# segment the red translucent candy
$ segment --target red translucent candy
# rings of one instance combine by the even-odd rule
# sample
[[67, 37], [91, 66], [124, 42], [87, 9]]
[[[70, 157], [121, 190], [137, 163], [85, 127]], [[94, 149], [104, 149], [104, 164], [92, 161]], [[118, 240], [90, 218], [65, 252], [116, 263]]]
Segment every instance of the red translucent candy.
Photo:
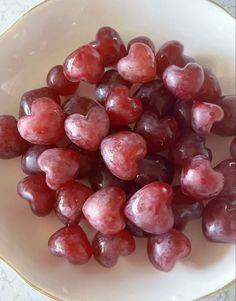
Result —
[[78, 173], [79, 167], [80, 157], [79, 153], [73, 150], [69, 149], [56, 148], [52, 148], [44, 151], [38, 158], [38, 164], [41, 170], [46, 173], [46, 180], [47, 184], [51, 189], [56, 190], [62, 188], [66, 184], [71, 181], [75, 179]]
[[57, 192], [57, 197], [55, 205], [55, 211], [60, 220], [66, 225], [76, 225], [83, 217], [82, 209], [83, 205], [88, 198], [89, 196], [93, 194], [93, 191], [88, 187], [80, 183], [76, 182], [72, 182], [67, 184]]
[[209, 134], [214, 123], [216, 123], [222, 120], [224, 116], [224, 112], [220, 106], [210, 103], [202, 102], [198, 102], [198, 101], [193, 104], [192, 109], [192, 127], [195, 132], [201, 135], [205, 135]]
[[165, 85], [174, 96], [182, 100], [194, 100], [198, 94], [203, 84], [204, 80], [204, 72], [202, 66], [196, 63], [188, 63], [183, 69], [174, 65], [170, 65], [169, 67], [165, 69], [163, 76], [163, 81]]
[[184, 67], [188, 62], [193, 61], [193, 59], [183, 54], [184, 50], [184, 46], [179, 42], [174, 40], [167, 42], [163, 44], [157, 53], [155, 58], [156, 60], [157, 75], [159, 79], [162, 79], [163, 74], [166, 68], [171, 65], [175, 65], [179, 67]]
[[125, 191], [127, 191], [129, 187], [129, 182], [125, 181], [122, 180], [116, 177], [111, 173], [103, 162], [101, 162], [97, 165], [93, 167], [93, 171], [90, 176], [89, 179], [91, 186], [94, 191], [107, 187], [112, 186], [118, 187], [124, 190]]
[[54, 233], [49, 239], [48, 244], [49, 250], [53, 255], [61, 257], [65, 257], [70, 263], [75, 264], [84, 264], [88, 262], [92, 255], [92, 249], [87, 237], [83, 229], [79, 226], [70, 226], [62, 228]]
[[109, 118], [104, 108], [97, 106], [92, 106], [89, 110], [86, 116], [76, 113], [71, 115], [66, 119], [65, 124], [65, 130], [67, 135], [72, 142], [78, 146], [82, 148], [87, 150], [94, 151], [98, 150], [101, 141], [109, 132]]
[[138, 227], [134, 224], [129, 221], [127, 221], [126, 224], [126, 228], [129, 232], [132, 235], [136, 237], [148, 237], [150, 234], [144, 231], [140, 228]]
[[177, 260], [187, 257], [191, 251], [191, 244], [189, 239], [182, 233], [175, 229], [173, 229], [168, 232], [161, 235], [152, 236], [148, 238], [148, 242], [147, 249], [149, 259], [153, 266], [158, 269], [165, 272], [169, 272], [173, 269], [175, 265]]
[[0, 159], [9, 159], [20, 156], [23, 152], [24, 153], [29, 146], [29, 143], [22, 138], [19, 133], [17, 127], [17, 121], [14, 116], [6, 115], [0, 115]]
[[89, 98], [83, 97], [81, 97], [76, 95], [71, 97], [68, 100], [63, 103], [62, 108], [65, 115], [68, 116], [72, 114], [77, 113], [83, 115], [87, 115], [87, 114], [91, 107], [95, 106], [98, 104], [93, 100]]
[[173, 213], [171, 207], [171, 202], [173, 195], [172, 187], [168, 184], [156, 181], [149, 184], [145, 186], [134, 194], [129, 200], [125, 208], [125, 214], [128, 219], [134, 224], [146, 232], [154, 234], [158, 234], [165, 233], [173, 227], [174, 223], [174, 218]]
[[135, 92], [134, 97], [138, 98], [142, 101], [143, 107], [145, 111], [149, 110], [155, 113], [161, 118], [171, 113], [176, 100], [174, 96], [168, 91], [161, 81], [157, 80], [152, 81], [144, 84]]
[[104, 105], [107, 98], [111, 89], [116, 86], [121, 85], [125, 86], [128, 88], [130, 88], [132, 84], [121, 77], [117, 71], [110, 69], [112, 70], [107, 70], [104, 74], [102, 79], [101, 80], [96, 86], [96, 100], [100, 103]]
[[119, 86], [114, 87], [111, 89], [106, 101], [105, 108], [110, 120], [111, 125], [128, 125], [128, 124], [136, 122], [140, 117], [142, 113], [143, 108], [140, 99], [136, 98], [129, 97], [129, 92], [127, 87], [119, 85]]
[[235, 196], [230, 198], [220, 196], [210, 201], [205, 208], [203, 212], [202, 224], [203, 232], [205, 236], [208, 240], [212, 242], [223, 243], [235, 243], [236, 239], [236, 201]]
[[169, 157], [178, 168], [182, 168], [188, 161], [188, 160], [197, 155], [204, 155], [207, 157], [209, 157], [208, 149], [205, 146], [205, 138], [200, 136], [195, 133], [186, 133], [186, 134], [182, 136], [173, 144], [169, 150]]
[[32, 103], [31, 110], [31, 115], [21, 117], [18, 121], [18, 130], [21, 136], [26, 140], [33, 144], [38, 144], [49, 145], [54, 144], [64, 136], [64, 115], [62, 110], [59, 105], [49, 98], [44, 97], [36, 100]]
[[37, 175], [31, 175], [26, 177], [19, 182], [17, 188], [18, 194], [24, 199], [28, 201], [30, 206], [33, 213], [39, 216], [44, 216], [50, 213], [54, 205], [56, 199], [56, 195], [55, 192], [48, 188], [44, 174], [39, 174]]
[[111, 66], [117, 64], [118, 61], [123, 57], [127, 55], [127, 52], [124, 44], [120, 36], [117, 31], [110, 27], [106, 26], [107, 27], [101, 27], [98, 31], [96, 35], [96, 39], [95, 41], [90, 43], [100, 54], [102, 57], [105, 67]]
[[214, 169], [217, 171], [222, 173], [224, 177], [224, 186], [222, 190], [219, 195], [219, 196], [230, 197], [236, 197], [236, 160], [230, 159], [226, 159], [219, 163]]
[[118, 62], [117, 69], [119, 73], [124, 79], [129, 81], [133, 83], [144, 83], [154, 79], [156, 74], [155, 56], [151, 48], [145, 44], [141, 43], [135, 43], [130, 46], [129, 52], [127, 56], [123, 58]]
[[174, 142], [177, 138], [179, 134], [179, 130], [178, 125], [174, 117], [166, 117], [159, 119], [157, 115], [151, 111], [147, 111], [142, 114], [140, 120], [136, 123], [134, 131], [144, 137], [147, 143], [148, 151], [151, 153], [156, 153], [168, 149]]
[[56, 65], [50, 70], [47, 76], [47, 83], [48, 87], [55, 91], [58, 94], [62, 96], [70, 95], [74, 93], [78, 86], [78, 83], [75, 83], [68, 80], [65, 76], [63, 70], [63, 66], [61, 65]]
[[178, 100], [175, 104], [173, 112], [173, 115], [177, 121], [180, 126], [182, 131], [192, 131], [192, 110], [193, 102], [190, 101]]
[[103, 60], [100, 54], [90, 45], [86, 45], [79, 48], [70, 54], [65, 60], [63, 68], [65, 75], [70, 81], [74, 82], [78, 82], [82, 80], [92, 84], [98, 83], [101, 79], [103, 75], [104, 71], [104, 65]]
[[127, 44], [127, 48], [128, 52], [130, 48], [134, 43], [141, 43], [145, 44], [151, 48], [154, 54], [155, 54], [155, 46], [151, 39], [145, 36], [139, 36], [137, 37], [136, 37], [129, 41], [128, 46]]
[[172, 207], [174, 215], [174, 228], [175, 228], [182, 231], [190, 220], [201, 218], [203, 210], [204, 206], [202, 201], [198, 201], [182, 193], [181, 186], [174, 186], [173, 189], [174, 196], [172, 202]]
[[138, 164], [138, 173], [134, 181], [136, 186], [140, 188], [152, 182], [156, 181], [165, 182], [171, 184], [174, 176], [174, 171], [175, 171], [174, 167], [170, 161], [164, 157], [159, 155], [147, 155], [144, 159], [139, 161]]
[[135, 251], [135, 241], [132, 235], [126, 230], [122, 230], [121, 232], [112, 235], [110, 234], [97, 233], [94, 238], [92, 244], [93, 253], [96, 260], [103, 266], [109, 268], [115, 266], [120, 256], [125, 256], [129, 255]]
[[123, 212], [123, 208], [126, 198], [124, 191], [117, 187], [110, 186], [105, 188], [101, 189], [93, 194], [88, 198], [83, 206], [83, 213], [88, 222], [93, 226], [96, 230], [105, 234], [115, 234], [119, 232], [125, 228], [125, 221]]
[[33, 145], [22, 155], [21, 162], [21, 167], [24, 173], [27, 174], [33, 174], [42, 173], [42, 171], [39, 166], [37, 161], [40, 155], [46, 150], [55, 147], [53, 146], [37, 145]]
[[19, 117], [21, 117], [27, 115], [31, 115], [31, 106], [34, 100], [38, 99], [39, 98], [45, 97], [49, 98], [53, 100], [60, 105], [61, 101], [60, 102], [60, 98], [58, 95], [53, 89], [47, 87], [44, 87], [40, 88], [28, 91], [23, 94], [20, 101], [19, 113]]
[[203, 68], [204, 70], [204, 81], [202, 86], [196, 98], [196, 100], [202, 101], [211, 102], [218, 99], [221, 95], [222, 93], [221, 88], [219, 82], [217, 78], [212, 72], [211, 70], [207, 68]]
[[144, 158], [147, 152], [146, 143], [144, 139], [139, 135], [132, 132], [125, 131], [113, 134], [107, 137], [102, 140], [100, 148], [103, 159], [111, 173], [120, 179], [128, 181], [133, 180], [136, 176], [138, 172], [138, 161]]
[[224, 184], [224, 177], [222, 173], [214, 170], [211, 166], [209, 159], [205, 156], [201, 155], [197, 155], [189, 160], [184, 166], [182, 170], [181, 177], [181, 184], [182, 192], [187, 195], [197, 200], [205, 200], [210, 199], [215, 197], [222, 191]]
[[224, 96], [213, 102], [218, 105], [223, 109], [224, 113], [224, 117], [221, 121], [214, 124], [212, 130], [212, 132], [218, 135], [225, 136], [235, 136], [236, 134], [236, 121], [235, 123], [236, 117], [236, 98], [235, 94], [230, 96]]
[[232, 158], [236, 160], [236, 138], [235, 136], [231, 142], [230, 147], [230, 151]]

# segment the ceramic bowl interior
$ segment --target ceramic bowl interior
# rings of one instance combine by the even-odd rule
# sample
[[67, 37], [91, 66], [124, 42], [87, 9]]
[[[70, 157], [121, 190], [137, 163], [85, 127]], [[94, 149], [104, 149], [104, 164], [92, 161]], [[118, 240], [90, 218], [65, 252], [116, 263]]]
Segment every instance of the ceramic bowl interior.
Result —
[[[45, 77], [51, 66], [62, 63], [67, 55], [71, 51], [93, 39], [98, 28], [104, 25], [109, 25], [117, 29], [126, 42], [137, 35], [148, 35], [159, 48], [165, 40], [178, 39], [185, 45], [186, 54], [195, 57], [197, 61], [212, 68], [219, 78], [224, 94], [235, 94], [235, 20], [220, 8], [205, 0], [196, 1], [192, 0], [128, 0], [98, 0], [50, 0], [39, 6], [26, 15], [0, 38], [0, 113], [17, 115], [20, 96], [25, 91], [45, 85]], [[220, 244], [213, 244], [206, 241], [201, 233], [200, 221], [191, 222], [185, 232], [191, 238], [193, 251], [189, 258], [178, 263], [172, 273], [164, 273], [156, 270], [149, 264], [146, 254], [146, 240], [137, 239], [137, 251], [135, 255], [120, 259], [118, 265], [112, 269], [101, 268], [94, 260], [84, 266], [72, 266], [64, 260], [50, 255], [47, 248], [48, 237], [63, 225], [52, 214], [44, 218], [38, 218], [32, 214], [27, 203], [18, 197], [16, 191], [17, 182], [23, 177], [20, 167], [20, 158], [0, 162], [0, 255], [33, 285], [59, 299], [70, 301], [116, 301], [120, 300], [131, 301], [186, 301], [193, 300], [218, 289], [233, 280], [235, 276], [235, 246]], [[229, 156], [229, 139], [211, 135], [208, 140], [208, 144], [214, 151], [214, 164]]]

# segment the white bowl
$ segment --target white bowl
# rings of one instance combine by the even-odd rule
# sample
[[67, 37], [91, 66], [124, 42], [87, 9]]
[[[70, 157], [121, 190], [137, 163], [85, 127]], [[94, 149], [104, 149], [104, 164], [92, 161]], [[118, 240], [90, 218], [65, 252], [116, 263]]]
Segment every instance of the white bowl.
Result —
[[[45, 85], [45, 77], [50, 67], [63, 61], [69, 52], [93, 39], [99, 26], [109, 25], [118, 30], [126, 42], [138, 35], [148, 35], [155, 43], [157, 48], [166, 40], [177, 39], [184, 43], [187, 55], [196, 57], [198, 62], [210, 66], [219, 78], [225, 95], [234, 93], [235, 75], [235, 20], [219, 7], [205, 0], [131, 0], [127, 1], [117, 0], [49, 0], [27, 14], [0, 38], [0, 114], [17, 114], [20, 96], [25, 91]], [[190, 301], [212, 292], [231, 282], [235, 276], [235, 247], [231, 245], [209, 243], [203, 238], [199, 221], [190, 223], [185, 231], [192, 241], [193, 251], [189, 258], [177, 264], [172, 272], [164, 273], [154, 269], [149, 263], [146, 254], [145, 240], [137, 239], [137, 251], [135, 255], [120, 259], [119, 264], [110, 270], [97, 265], [94, 260], [84, 266], [72, 266], [64, 260], [50, 255], [47, 248], [48, 237], [62, 226], [53, 214], [44, 218], [38, 218], [32, 214], [27, 203], [20, 199], [16, 193], [17, 182], [23, 175], [20, 169], [20, 158], [12, 160], [0, 161], [0, 187], [1, 191], [0, 212], [0, 255], [32, 285], [56, 298], [69, 301], [145, 301]], [[211, 136], [209, 140], [215, 151], [214, 164], [228, 157], [229, 139]]]

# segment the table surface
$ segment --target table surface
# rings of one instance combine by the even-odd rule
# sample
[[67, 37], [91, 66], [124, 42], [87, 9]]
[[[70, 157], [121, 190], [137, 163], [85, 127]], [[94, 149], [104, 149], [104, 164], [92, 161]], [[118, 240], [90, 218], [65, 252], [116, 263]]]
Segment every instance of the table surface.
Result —
[[[51, 299], [44, 296], [39, 293], [26, 284], [22, 280], [11, 268], [7, 266], [4, 262], [0, 261], [0, 301], [51, 301]], [[0, 33], [12, 24], [22, 13], [26, 11], [33, 6], [41, 2], [41, 0], [0, 0]], [[226, 289], [215, 296], [209, 297], [202, 301], [235, 301], [235, 287], [230, 289]], [[216, 0], [221, 5], [233, 15], [235, 15], [235, 0]]]

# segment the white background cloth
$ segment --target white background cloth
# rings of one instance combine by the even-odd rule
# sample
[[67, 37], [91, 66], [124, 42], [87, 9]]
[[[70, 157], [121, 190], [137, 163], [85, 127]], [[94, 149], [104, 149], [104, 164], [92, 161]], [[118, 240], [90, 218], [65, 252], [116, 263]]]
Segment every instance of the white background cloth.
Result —
[[[23, 282], [21, 278], [11, 269], [4, 263], [0, 261], [0, 301], [51, 301], [51, 299], [44, 296], [39, 293]], [[10, 26], [14, 21], [18, 19], [21, 14], [36, 4], [40, 3], [42, 0], [0, 0], [0, 33]], [[204, 301], [235, 301], [235, 292], [233, 288], [230, 290], [226, 290], [222, 292], [214, 297], [204, 299]], [[219, 0], [217, 1], [233, 14], [235, 14], [235, 0]]]

